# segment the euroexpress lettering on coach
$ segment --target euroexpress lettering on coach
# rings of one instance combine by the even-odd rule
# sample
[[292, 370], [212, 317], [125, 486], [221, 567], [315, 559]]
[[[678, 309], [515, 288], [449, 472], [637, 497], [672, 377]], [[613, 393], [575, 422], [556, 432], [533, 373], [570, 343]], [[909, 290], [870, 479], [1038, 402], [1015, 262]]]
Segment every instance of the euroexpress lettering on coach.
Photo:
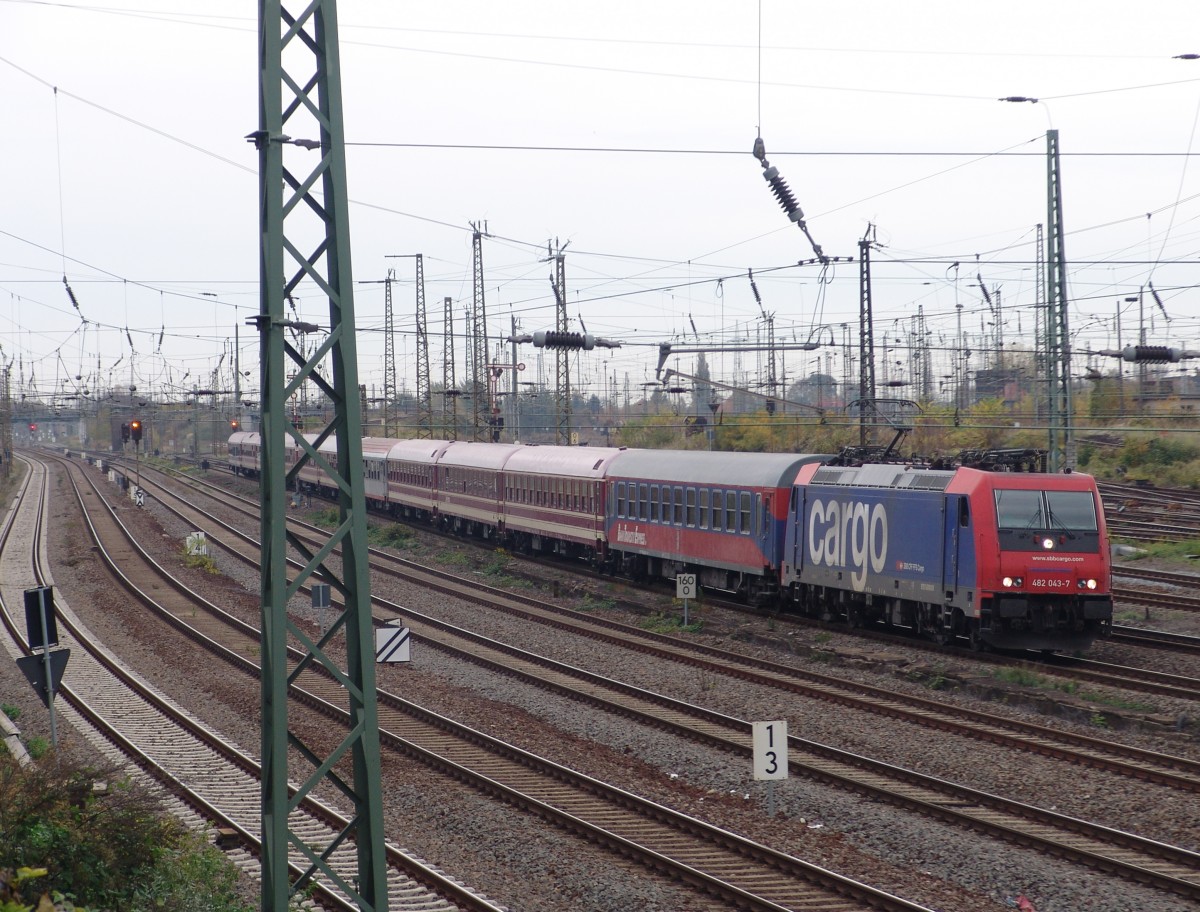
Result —
[[871, 506], [860, 501], [825, 501], [817, 499], [813, 502], [808, 521], [809, 557], [813, 564], [851, 570], [850, 578], [854, 591], [864, 591], [868, 567], [874, 573], [881, 573], [884, 569], [888, 546], [888, 524], [886, 510], [881, 502]]

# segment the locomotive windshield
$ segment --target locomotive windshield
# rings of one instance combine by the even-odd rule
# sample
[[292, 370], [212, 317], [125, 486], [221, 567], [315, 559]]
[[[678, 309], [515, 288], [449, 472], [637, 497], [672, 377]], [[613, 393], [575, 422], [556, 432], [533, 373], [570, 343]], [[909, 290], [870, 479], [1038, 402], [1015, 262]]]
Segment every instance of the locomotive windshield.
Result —
[[999, 490], [995, 492], [998, 528], [1012, 530], [1043, 530], [1062, 529], [1074, 531], [1097, 531], [1098, 527], [1094, 501], [1090, 492], [1075, 491]]
[[1078, 546], [1095, 541], [1099, 529], [1095, 502], [1091, 492], [1078, 491], [996, 490], [995, 495], [997, 523], [1003, 547], [1023, 546], [1030, 532], [1063, 532]]

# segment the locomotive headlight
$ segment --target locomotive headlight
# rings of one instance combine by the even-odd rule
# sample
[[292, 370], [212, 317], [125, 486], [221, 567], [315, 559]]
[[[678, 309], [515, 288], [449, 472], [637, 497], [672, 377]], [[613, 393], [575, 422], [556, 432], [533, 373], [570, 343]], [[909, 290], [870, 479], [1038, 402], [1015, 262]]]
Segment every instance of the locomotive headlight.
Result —
[[1044, 537], [1041, 542], [1043, 549], [1048, 550], [1052, 550], [1055, 545], [1054, 539], [1050, 537]]
[[1014, 578], [1005, 576], [1002, 580], [1002, 583], [1005, 588], [1012, 588], [1014, 585]]
[[1002, 579], [1002, 585], [1006, 588], [1018, 588], [1022, 586], [1024, 580], [1020, 577], [1015, 577], [1007, 576]]
[[1086, 580], [1080, 580], [1079, 583], [1080, 588], [1086, 588], [1090, 590], [1095, 590], [1098, 585], [1097, 580], [1090, 578]]

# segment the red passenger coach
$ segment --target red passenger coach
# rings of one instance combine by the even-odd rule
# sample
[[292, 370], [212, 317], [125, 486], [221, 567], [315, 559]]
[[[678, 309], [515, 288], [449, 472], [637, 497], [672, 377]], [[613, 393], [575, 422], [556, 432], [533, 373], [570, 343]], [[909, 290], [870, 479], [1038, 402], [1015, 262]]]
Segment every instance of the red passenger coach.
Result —
[[387, 461], [390, 451], [396, 443], [395, 439], [389, 438], [367, 437], [361, 440], [362, 451], [364, 492], [368, 507], [381, 510], [387, 507], [389, 490], [387, 474]]
[[259, 461], [261, 457], [261, 438], [259, 433], [239, 431], [230, 435], [228, 442], [228, 464], [231, 471], [235, 474], [251, 477], [258, 477], [260, 470]]
[[684, 451], [626, 450], [618, 454], [610, 464], [606, 516], [610, 564], [616, 572], [638, 576], [671, 578], [682, 572], [697, 572], [701, 586], [737, 593], [758, 601], [778, 592], [778, 574], [791, 487], [801, 466], [830, 458], [818, 455]]
[[[332, 492], [333, 483], [324, 470], [310, 458], [300, 469], [296, 477], [296, 486], [327, 493]], [[303, 450], [289, 434], [285, 439], [285, 463], [286, 471], [291, 472], [303, 454]], [[326, 461], [335, 469], [337, 464], [336, 441], [330, 436], [318, 450]], [[311, 445], [317, 440], [317, 434], [306, 434], [302, 437]]]
[[569, 556], [602, 557], [604, 552], [605, 518], [604, 495], [606, 469], [621, 450], [613, 448], [526, 446], [511, 455], [504, 467], [505, 492], [503, 525], [505, 536], [514, 547], [528, 552], [553, 553]]
[[500, 527], [502, 515], [501, 498], [503, 494], [503, 469], [510, 456], [523, 448], [517, 444], [456, 441], [450, 444], [438, 459], [434, 482], [438, 524], [443, 528], [457, 533], [492, 538]]
[[387, 454], [387, 490], [388, 508], [393, 516], [402, 518], [428, 520], [434, 515], [436, 495], [434, 481], [437, 461], [451, 444], [448, 440], [411, 439], [389, 441], [392, 445]]

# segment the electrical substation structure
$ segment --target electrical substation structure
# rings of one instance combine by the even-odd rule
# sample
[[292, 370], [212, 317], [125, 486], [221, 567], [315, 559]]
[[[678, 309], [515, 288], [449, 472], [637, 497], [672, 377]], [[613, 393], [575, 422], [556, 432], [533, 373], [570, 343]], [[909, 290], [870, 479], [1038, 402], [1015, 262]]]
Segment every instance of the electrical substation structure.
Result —
[[[555, 408], [556, 424], [555, 443], [561, 445], [569, 445], [571, 441], [571, 399], [569, 374], [570, 368], [570, 350], [564, 346], [559, 346], [556, 352], [556, 369]], [[566, 304], [565, 256], [560, 249], [554, 257], [555, 270], [552, 283], [556, 301], [556, 330], [564, 339], [568, 331]]]
[[473, 304], [469, 313], [468, 334], [471, 347], [470, 372], [470, 393], [472, 400], [472, 441], [482, 441], [490, 439], [490, 404], [488, 400], [488, 345], [482, 252], [482, 240], [486, 233], [486, 225], [481, 229], [478, 223], [473, 223], [472, 245], [473, 253]]
[[[361, 910], [387, 909], [378, 729], [362, 453], [363, 432], [357, 368], [338, 28], [335, 0], [307, 0], [288, 11], [280, 0], [259, 0], [259, 125], [249, 137], [259, 154], [260, 310], [254, 321], [260, 336], [262, 480], [261, 542], [262, 866], [262, 910], [285, 912], [294, 893], [301, 893], [317, 877], [339, 889]], [[299, 667], [318, 665], [345, 683], [347, 731], [327, 757], [289, 732], [289, 645], [304, 654]], [[317, 555], [287, 528], [288, 483], [311, 459], [337, 483], [339, 520], [326, 547]], [[300, 797], [330, 784], [351, 799], [354, 814], [329, 846], [311, 846], [305, 834], [291, 830], [289, 812], [293, 803], [289, 780], [298, 782]], [[287, 339], [286, 299], [302, 283], [328, 298], [329, 334], [310, 354], [302, 354]], [[327, 632], [316, 642], [287, 616], [288, 601], [305, 583], [318, 577], [335, 589], [343, 602]], [[287, 420], [288, 397], [312, 382], [330, 402], [331, 416], [311, 443]], [[357, 869], [352, 875], [332, 869], [326, 854], [348, 839], [356, 846]], [[300, 853], [310, 865], [294, 883], [289, 876], [289, 849]], [[304, 566], [289, 583], [287, 561], [289, 548], [303, 556]], [[301, 452], [289, 474], [283, 452], [288, 436]], [[317, 448], [332, 436], [336, 444], [336, 465], [318, 455]], [[289, 751], [294, 749], [311, 764], [289, 776]], [[352, 780], [334, 773], [351, 760]], [[330, 565], [325, 558], [339, 548], [341, 560]], [[328, 357], [331, 365], [322, 376], [318, 369]], [[344, 668], [333, 659], [344, 651]]]
[[874, 225], [868, 225], [867, 232], [859, 242], [860, 268], [860, 330], [859, 334], [860, 376], [859, 397], [860, 401], [859, 446], [864, 446], [875, 443], [863, 403], [875, 400], [876, 392], [874, 357], [873, 314], [870, 261], [870, 250], [875, 241]]
[[447, 295], [443, 301], [443, 327], [444, 347], [442, 413], [443, 439], [458, 440], [458, 421], [455, 355], [453, 328], [453, 299]]
[[396, 436], [392, 418], [397, 389], [394, 343], [393, 282], [395, 275], [395, 270], [389, 267], [385, 280], [384, 347], [384, 373], [383, 418], [384, 436], [390, 438]]
[[1075, 460], [1073, 429], [1070, 365], [1071, 358], [1068, 319], [1061, 180], [1058, 130], [1047, 130], [1048, 216], [1049, 247], [1047, 261], [1048, 294], [1046, 298], [1046, 348], [1048, 387], [1048, 443], [1050, 472], [1055, 472], [1074, 467]]
[[416, 254], [416, 275], [415, 279], [416, 303], [416, 341], [417, 345], [416, 360], [417, 435], [418, 439], [433, 439], [429, 344], [427, 322], [423, 258], [423, 254]]

